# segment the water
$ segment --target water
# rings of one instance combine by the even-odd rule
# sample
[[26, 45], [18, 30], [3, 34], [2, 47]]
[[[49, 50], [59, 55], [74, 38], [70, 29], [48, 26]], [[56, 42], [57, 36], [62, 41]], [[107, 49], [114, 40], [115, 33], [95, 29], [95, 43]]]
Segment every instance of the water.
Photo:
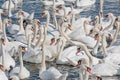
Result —
[[[23, 0], [24, 2], [23, 1], [23, 5], [22, 9], [27, 12], [30, 13], [35, 12], [35, 18], [40, 19], [41, 21], [40, 15], [42, 11], [41, 6], [42, 8], [42, 5], [40, 1], [38, 0]], [[105, 1], [104, 6], [104, 14], [106, 14], [110, 12], [111, 12], [116, 16], [120, 15], [120, 0], [103, 0]], [[23, 79], [26, 80], [39, 80], [38, 74], [39, 72], [40, 64], [33, 64], [24, 62], [25, 66], [31, 73], [30, 77], [27, 79]], [[81, 12], [80, 15], [81, 16], [86, 16], [84, 17], [92, 16], [92, 18], [96, 16], [97, 15], [98, 15], [99, 4], [99, 0], [97, 0], [96, 4], [92, 6], [86, 8], [85, 11]], [[58, 65], [55, 66], [62, 72], [67, 70], [69, 73], [69, 75], [67, 79], [68, 80], [79, 80], [78, 71], [77, 69], [73, 70], [69, 70], [67, 69], [71, 68], [70, 66]], [[120, 77], [119, 77], [113, 76], [115, 77], [103, 77], [103, 80], [120, 80]], [[52, 64], [48, 63], [47, 62], [47, 67], [52, 66]], [[2, 4], [4, 0], [0, 0], [0, 5]]]

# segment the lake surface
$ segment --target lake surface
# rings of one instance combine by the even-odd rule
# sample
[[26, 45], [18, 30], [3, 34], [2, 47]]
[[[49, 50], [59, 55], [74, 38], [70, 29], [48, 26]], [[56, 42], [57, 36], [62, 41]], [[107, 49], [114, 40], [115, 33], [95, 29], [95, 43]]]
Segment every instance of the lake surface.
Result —
[[[42, 11], [41, 6], [42, 8], [42, 5], [40, 1], [38, 0], [22, 0], [24, 1], [23, 4], [22, 9], [27, 12], [30, 13], [35, 12], [35, 18], [40, 19], [40, 15]], [[104, 4], [104, 9], [103, 7], [104, 11], [104, 15], [110, 12], [114, 14], [116, 16], [120, 15], [120, 0], [103, 0], [105, 1]], [[90, 16], [93, 18], [94, 17], [97, 15], [98, 15], [99, 4], [99, 0], [97, 0], [96, 4], [89, 7], [85, 8], [85, 11], [81, 12], [80, 15], [81, 16], [87, 17]], [[33, 64], [24, 62], [24, 63], [28, 70], [30, 70], [31, 74], [30, 78], [24, 80], [39, 80], [38, 74], [39, 70], [40, 64]], [[62, 72], [64, 71], [68, 71], [69, 72], [69, 76], [68, 76], [67, 80], [79, 80], [78, 72], [77, 68], [76, 70], [68, 70], [69, 67], [68, 66], [58, 65], [57, 64], [58, 69]], [[103, 77], [103, 80], [120, 80], [120, 79], [119, 75], [118, 77]], [[2, 4], [4, 0], [0, 0], [0, 5]], [[47, 65], [48, 67], [52, 65], [52, 64], [47, 63]]]

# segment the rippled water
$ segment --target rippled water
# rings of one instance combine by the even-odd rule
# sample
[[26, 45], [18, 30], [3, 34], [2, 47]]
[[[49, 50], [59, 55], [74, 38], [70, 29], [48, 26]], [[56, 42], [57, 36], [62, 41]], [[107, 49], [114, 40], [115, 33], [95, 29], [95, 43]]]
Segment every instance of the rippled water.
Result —
[[[25, 11], [30, 13], [35, 12], [35, 18], [41, 19], [40, 18], [40, 14], [42, 11], [41, 7], [42, 5], [40, 1], [38, 0], [23, 0], [24, 2], [23, 1], [23, 5], [22, 9]], [[120, 15], [120, 0], [103, 0], [105, 1], [104, 6], [104, 14], [106, 14], [110, 12], [111, 12], [116, 16]], [[30, 78], [24, 80], [39, 80], [38, 74], [39, 70], [40, 64], [33, 64], [24, 62], [24, 63], [27, 68], [31, 73], [31, 74]], [[80, 16], [86, 16], [84, 17], [92, 16], [92, 18], [96, 16], [97, 15], [98, 15], [99, 4], [99, 0], [97, 0], [96, 4], [92, 6], [86, 8], [85, 11], [82, 12], [81, 11]], [[69, 73], [68, 79], [66, 80], [79, 80], [78, 72], [77, 68], [76, 70], [69, 70], [67, 69], [71, 67], [61, 65], [57, 65], [57, 68], [62, 72], [67, 70]], [[103, 77], [103, 80], [120, 80], [120, 78], [118, 77]], [[0, 5], [2, 4], [4, 0], [0, 0]], [[48, 67], [54, 64], [51, 64], [47, 63], [47, 65]]]

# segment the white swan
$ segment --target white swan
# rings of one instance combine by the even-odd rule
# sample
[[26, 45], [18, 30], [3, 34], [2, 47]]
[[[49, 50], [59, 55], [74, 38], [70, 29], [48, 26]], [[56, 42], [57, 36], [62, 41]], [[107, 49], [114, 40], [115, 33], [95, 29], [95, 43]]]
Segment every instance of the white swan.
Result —
[[0, 57], [0, 64], [2, 64], [6, 70], [9, 70], [11, 65], [13, 68], [15, 66], [15, 62], [13, 58], [9, 55], [10, 54], [6, 52], [8, 51], [5, 51], [4, 43], [4, 39], [1, 39], [0, 41], [1, 49], [1, 53], [2, 55]]
[[[5, 1], [1, 7], [4, 9], [7, 9], [8, 11], [9, 7], [11, 8], [14, 8], [14, 2], [13, 4], [12, 0], [8, 0], [6, 1]], [[10, 7], [9, 5], [9, 1], [11, 5]]]
[[[50, 68], [46, 70], [45, 57], [45, 45], [46, 37], [44, 37], [44, 40], [42, 46], [42, 61], [41, 65], [42, 65], [39, 72], [39, 77], [44, 80], [48, 80], [49, 79], [54, 80], [55, 79], [59, 79], [62, 75], [56, 68], [52, 67], [50, 67]], [[45, 29], [45, 34], [47, 34], [46, 27]], [[66, 76], [68, 75], [64, 76], [65, 77], [68, 77]], [[47, 25], [47, 27], [48, 27], [48, 26]], [[64, 79], [65, 79], [66, 78], [64, 78]]]
[[30, 75], [30, 73], [24, 66], [22, 58], [22, 46], [19, 46], [19, 53], [20, 51], [19, 55], [20, 65], [21, 66], [13, 68], [13, 71], [12, 69], [9, 75], [11, 75], [9, 76], [16, 75], [21, 79], [24, 79], [29, 77]]
[[[48, 6], [49, 6], [53, 5], [53, 1], [45, 0], [43, 1], [41, 1], [43, 5]], [[64, 5], [65, 4], [63, 0], [58, 0], [55, 2], [55, 6], [60, 5]]]
[[1, 70], [0, 71], [0, 80], [8, 80], [8, 79], [5, 73]]
[[96, 0], [76, 0], [75, 5], [78, 7], [82, 7], [89, 6], [95, 4]]

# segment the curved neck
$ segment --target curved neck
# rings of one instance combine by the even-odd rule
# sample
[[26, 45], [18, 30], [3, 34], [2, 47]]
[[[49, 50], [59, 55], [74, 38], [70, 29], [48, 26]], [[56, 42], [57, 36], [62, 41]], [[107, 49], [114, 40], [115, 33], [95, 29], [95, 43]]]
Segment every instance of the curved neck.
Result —
[[0, 41], [2, 53], [2, 64], [4, 67], [5, 69], [5, 51], [1, 41]]
[[53, 0], [53, 13], [54, 23], [57, 30], [58, 28], [58, 24], [55, 13], [56, 13], [55, 6], [55, 0]]
[[76, 0], [75, 4], [76, 2], [76, 6], [79, 6], [80, 4], [80, 0]]
[[33, 40], [33, 41], [31, 42], [36, 43], [37, 31], [37, 25], [34, 23], [33, 25], [35, 28]]
[[29, 33], [28, 38], [28, 49], [31, 48], [31, 35]]
[[111, 15], [109, 15], [111, 19], [111, 21], [110, 25], [109, 25], [103, 30], [108, 30], [113, 26], [114, 22], [114, 17], [111, 13]]
[[86, 23], [86, 21], [84, 21], [84, 30], [85, 34], [87, 34]]
[[7, 44], [8, 40], [6, 34], [6, 24], [4, 20], [3, 22], [3, 32], [5, 41]]
[[84, 80], [88, 80], [89, 78], [89, 74], [85, 69], [85, 75]]
[[42, 35], [41, 28], [39, 30], [39, 38], [36, 44], [35, 48], [39, 47], [41, 43], [41, 39]]
[[64, 14], [64, 18], [66, 15], [66, 11], [65, 6], [61, 6], [63, 7]]
[[110, 45], [112, 45], [116, 40], [119, 32], [120, 26], [119, 27], [119, 22], [116, 22], [116, 27], [117, 25], [116, 30], [116, 31], [113, 37], [113, 39]]
[[0, 28], [2, 31], [2, 24], [1, 13], [0, 14]]
[[[47, 28], [49, 26], [44, 27], [44, 39], [42, 45], [42, 57], [41, 68], [39, 74], [39, 75], [46, 70], [45, 57], [45, 44], [47, 32]], [[46, 23], [46, 25], [47, 25], [47, 24]]]
[[8, 17], [11, 17], [12, 16], [11, 9], [11, 0], [9, 0], [8, 11]]
[[63, 36], [66, 40], [71, 42], [73, 44], [82, 46], [86, 53], [89, 58], [90, 66], [91, 68], [93, 61], [92, 56], [85, 45], [83, 43], [79, 42], [76, 43], [75, 41], [71, 41], [71, 39], [66, 35], [65, 34], [62, 30], [60, 32], [62, 36], [63, 34]]
[[19, 73], [20, 75], [24, 66], [23, 63], [22, 54], [22, 50], [20, 49], [19, 57], [20, 63], [20, 69]]
[[[61, 40], [61, 44], [58, 44], [57, 48], [58, 56], [57, 54], [57, 58], [58, 60], [61, 56], [60, 55], [63, 50], [65, 45], [65, 41], [63, 40]], [[60, 50], [58, 50], [59, 47]], [[60, 47], [60, 45], [61, 45], [61, 46]]]
[[23, 23], [23, 17], [21, 15], [20, 20], [20, 27], [19, 32], [22, 31], [24, 32]]
[[25, 37], [28, 42], [29, 37], [28, 39], [28, 25], [25, 30]]
[[93, 49], [95, 50], [93, 51], [95, 55], [98, 51], [98, 49], [101, 39], [100, 33], [99, 32], [99, 37], [95, 46]]
[[102, 48], [104, 56], [107, 56], [107, 52], [106, 47], [107, 46], [106, 43], [106, 38], [105, 33], [103, 33], [102, 38]]
[[100, 0], [100, 12], [103, 12], [103, 6], [104, 0]]

